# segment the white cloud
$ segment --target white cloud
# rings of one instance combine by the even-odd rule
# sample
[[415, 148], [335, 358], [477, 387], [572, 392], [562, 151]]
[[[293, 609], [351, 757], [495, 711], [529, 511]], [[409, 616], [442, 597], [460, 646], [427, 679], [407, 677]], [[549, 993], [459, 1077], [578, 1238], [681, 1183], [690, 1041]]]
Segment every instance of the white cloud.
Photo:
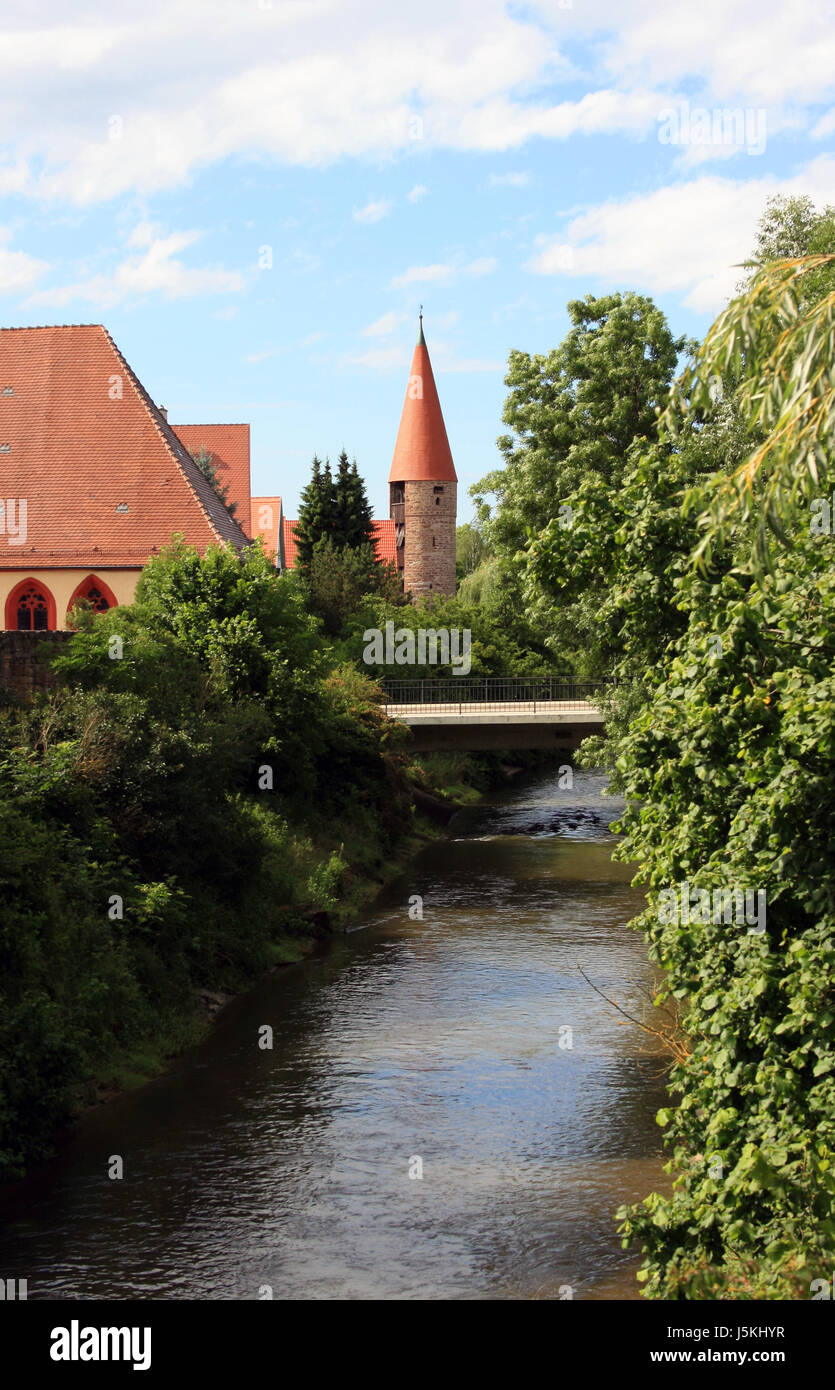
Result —
[[835, 132], [835, 106], [822, 116], [810, 132], [812, 139], [822, 139], [827, 137]]
[[12, 234], [10, 229], [0, 226], [0, 293], [9, 294], [28, 289], [48, 270], [48, 264], [24, 252], [10, 250], [3, 244], [11, 240]]
[[438, 263], [427, 265], [414, 265], [391, 280], [390, 285], [391, 289], [405, 288], [412, 284], [428, 283], [441, 284], [449, 283], [455, 274], [452, 265]]
[[463, 273], [467, 275], [479, 277], [492, 273], [497, 268], [497, 260], [493, 257], [483, 257], [472, 262], [463, 268]]
[[411, 357], [404, 346], [393, 344], [384, 348], [372, 349], [360, 354], [346, 354], [342, 359], [343, 364], [360, 366], [377, 371], [390, 371], [394, 369], [407, 368]]
[[244, 357], [244, 361], [248, 364], [257, 364], [263, 361], [271, 358], [276, 355], [276, 350], [265, 350], [255, 353], [249, 354]]
[[390, 281], [390, 288], [394, 289], [405, 288], [413, 284], [432, 284], [443, 285], [452, 283], [459, 275], [480, 276], [490, 274], [496, 269], [497, 261], [492, 257], [483, 257], [464, 265], [458, 265], [446, 263], [436, 263], [428, 265], [413, 265]]
[[405, 315], [388, 312], [383, 315], [374, 322], [362, 330], [362, 336], [371, 337], [377, 337], [390, 336], [404, 319]]
[[31, 294], [27, 304], [63, 306], [73, 301], [83, 301], [106, 309], [127, 299], [160, 292], [168, 299], [186, 298], [198, 294], [236, 292], [244, 288], [244, 277], [238, 272], [212, 267], [194, 269], [186, 266], [176, 256], [197, 241], [202, 233], [196, 231], [178, 232], [163, 236], [158, 226], [143, 222], [127, 237], [127, 248], [142, 248], [142, 254], [128, 256], [108, 274], [101, 273], [61, 286], [46, 288]]
[[373, 224], [383, 219], [391, 212], [393, 205], [390, 200], [371, 200], [362, 209], [354, 209], [353, 214], [354, 221], [366, 224]]
[[[59, 0], [42, 0], [34, 9], [18, 3], [6, 24], [0, 121], [5, 132], [18, 132], [0, 169], [0, 188], [83, 203], [184, 185], [201, 167], [236, 156], [318, 167], [342, 157], [386, 158], [418, 148], [499, 151], [517, 148], [530, 138], [565, 139], [576, 133], [650, 134], [659, 108], [684, 92], [707, 105], [767, 106], [774, 122], [791, 110], [804, 128], [814, 123], [813, 105], [831, 105], [835, 94], [831, 3], [812, 0], [704, 0], [696, 8], [687, 0], [586, 0], [568, 9], [558, 0], [532, 0], [528, 7], [507, 7], [503, 0], [427, 0], [418, 8], [364, 0], [349, 8], [332, 0], [290, 0], [232, 5], [225, 0], [154, 0], [115, 8], [108, 0], [86, 0], [83, 18], [70, 24]], [[565, 55], [568, 45], [583, 55], [583, 72]], [[572, 98], [565, 101], [561, 83], [572, 82]], [[587, 94], [574, 100], [578, 78]]]
[[574, 218], [558, 237], [539, 238], [540, 248], [527, 267], [541, 274], [602, 277], [607, 284], [659, 293], [678, 292], [686, 305], [698, 312], [716, 312], [733, 292], [742, 275], [738, 265], [752, 254], [757, 225], [768, 196], [807, 193], [819, 204], [835, 201], [835, 156], [821, 156], [787, 179], [770, 176], [742, 181], [710, 175], [621, 200], [603, 203]]
[[530, 183], [530, 174], [524, 170], [519, 172], [510, 172], [503, 174], [499, 174], [491, 173], [488, 180], [488, 186], [492, 188], [501, 187], [513, 187], [518, 188], [527, 187]]
[[428, 189], [424, 184], [416, 184], [407, 195], [407, 200], [413, 204], [421, 201], [426, 196]]

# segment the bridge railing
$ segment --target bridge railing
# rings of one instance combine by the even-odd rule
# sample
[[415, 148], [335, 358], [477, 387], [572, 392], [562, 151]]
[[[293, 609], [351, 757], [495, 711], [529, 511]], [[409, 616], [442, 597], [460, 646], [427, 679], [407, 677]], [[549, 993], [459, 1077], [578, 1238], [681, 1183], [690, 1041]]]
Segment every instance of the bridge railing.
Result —
[[568, 677], [500, 677], [396, 680], [388, 678], [381, 682], [386, 706], [396, 707], [400, 713], [408, 713], [434, 705], [460, 708], [464, 705], [477, 705], [485, 712], [499, 712], [514, 704], [533, 706], [558, 703], [567, 708], [583, 709], [595, 700], [608, 685], [607, 680], [578, 681]]

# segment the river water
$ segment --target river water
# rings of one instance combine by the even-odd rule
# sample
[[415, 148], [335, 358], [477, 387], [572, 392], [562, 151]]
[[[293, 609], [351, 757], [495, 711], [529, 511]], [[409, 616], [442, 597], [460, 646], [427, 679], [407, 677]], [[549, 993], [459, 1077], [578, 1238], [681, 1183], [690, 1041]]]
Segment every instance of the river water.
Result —
[[[238, 1299], [277, 1298], [635, 1298], [637, 1256], [621, 1251], [612, 1215], [617, 1206], [665, 1185], [655, 1111], [664, 1102], [662, 1057], [583, 978], [578, 968], [629, 1012], [645, 1015], [653, 978], [641, 937], [624, 928], [642, 902], [627, 866], [612, 864], [609, 824], [619, 809], [596, 774], [576, 773], [572, 790], [560, 787], [556, 769], [519, 782], [456, 816], [444, 838], [430, 844], [352, 930], [314, 958], [281, 971], [226, 1009], [207, 1040], [156, 1081], [87, 1114], [58, 1155], [7, 1195], [1, 1209], [0, 1273], [28, 1280], [28, 1297], [145, 1297]], [[114, 1154], [125, 1162], [122, 1180], [107, 1177]], [[424, 920], [410, 920], [407, 904], [421, 896]], [[258, 1047], [262, 1025], [273, 1028], [273, 1049]]]

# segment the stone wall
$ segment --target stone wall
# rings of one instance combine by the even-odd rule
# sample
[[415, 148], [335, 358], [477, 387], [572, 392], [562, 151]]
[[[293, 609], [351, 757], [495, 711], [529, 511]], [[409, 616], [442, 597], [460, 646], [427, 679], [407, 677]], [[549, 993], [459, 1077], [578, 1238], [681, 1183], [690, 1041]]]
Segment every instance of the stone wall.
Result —
[[48, 632], [34, 632], [0, 631], [0, 693], [10, 692], [16, 697], [26, 700], [38, 692], [52, 688], [58, 684], [57, 678], [49, 664], [49, 656], [62, 648], [70, 634], [62, 631]]
[[432, 593], [454, 595], [456, 591], [455, 553], [456, 541], [457, 484], [453, 482], [407, 481], [405, 485], [405, 542], [404, 587], [416, 596]]

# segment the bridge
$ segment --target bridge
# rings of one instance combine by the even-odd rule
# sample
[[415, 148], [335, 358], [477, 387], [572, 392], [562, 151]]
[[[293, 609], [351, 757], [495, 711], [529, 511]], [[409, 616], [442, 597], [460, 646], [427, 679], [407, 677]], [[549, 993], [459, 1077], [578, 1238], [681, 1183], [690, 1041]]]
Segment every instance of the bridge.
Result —
[[386, 714], [410, 726], [414, 751], [545, 749], [572, 752], [587, 735], [603, 731], [604, 717], [595, 703], [607, 682], [603, 681], [580, 682], [558, 677], [468, 678], [383, 681]]

